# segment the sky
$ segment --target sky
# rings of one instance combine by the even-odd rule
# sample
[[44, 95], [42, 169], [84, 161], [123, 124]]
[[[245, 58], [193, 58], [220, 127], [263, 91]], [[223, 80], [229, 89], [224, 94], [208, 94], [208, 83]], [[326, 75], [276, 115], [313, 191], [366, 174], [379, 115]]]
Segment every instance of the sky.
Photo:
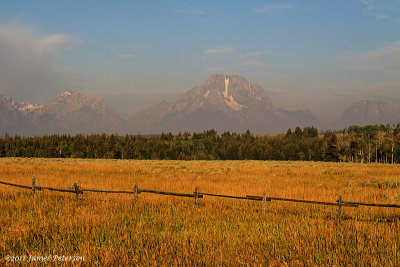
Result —
[[251, 82], [263, 86], [275, 106], [291, 110], [308, 109], [323, 122], [328, 122], [340, 114], [347, 106], [364, 99], [385, 101], [393, 105], [400, 106], [400, 0], [270, 1], [245, 0], [217, 1], [56, 1], [13, 1], [1, 0], [0, 5], [0, 94], [28, 102], [42, 104], [69, 88], [82, 93], [102, 97], [122, 118], [128, 118], [137, 112], [164, 99], [175, 100], [184, 92], [204, 83], [208, 76], [217, 73], [241, 75]]

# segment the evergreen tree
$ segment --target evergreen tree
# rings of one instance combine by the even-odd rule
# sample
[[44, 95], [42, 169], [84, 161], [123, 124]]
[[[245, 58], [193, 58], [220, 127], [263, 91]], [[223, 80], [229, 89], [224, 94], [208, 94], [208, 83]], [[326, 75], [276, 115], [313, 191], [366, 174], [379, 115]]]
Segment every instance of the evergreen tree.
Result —
[[335, 162], [339, 161], [339, 152], [337, 146], [337, 137], [336, 133], [332, 132], [328, 138], [327, 141], [327, 146], [324, 155], [324, 160], [327, 161]]

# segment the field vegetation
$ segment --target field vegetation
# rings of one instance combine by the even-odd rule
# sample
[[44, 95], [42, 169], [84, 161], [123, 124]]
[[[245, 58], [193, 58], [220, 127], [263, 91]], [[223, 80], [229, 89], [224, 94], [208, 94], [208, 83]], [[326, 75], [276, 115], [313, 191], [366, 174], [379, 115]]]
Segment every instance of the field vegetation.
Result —
[[[261, 201], [224, 199], [205, 196], [196, 209], [193, 199], [140, 193], [137, 204], [133, 205], [133, 195], [123, 194], [84, 193], [78, 202], [74, 194], [45, 191], [33, 193], [29, 190], [0, 185], [0, 265], [6, 264], [5, 256], [45, 256], [54, 255], [85, 256], [84, 265], [239, 265], [379, 265], [398, 266], [400, 262], [400, 209], [359, 207], [344, 207], [341, 222], [337, 221], [337, 207], [295, 203], [267, 202], [266, 213], [261, 212]], [[242, 196], [249, 195], [261, 195], [265, 189], [268, 196], [335, 202], [341, 194], [344, 200], [366, 202], [400, 204], [400, 165], [377, 164], [310, 162], [248, 161], [155, 161], [123, 160], [1, 158], [0, 163], [0, 180], [29, 186], [34, 175], [37, 185], [72, 189], [74, 182], [84, 188], [115, 190], [133, 190], [134, 182], [138, 183], [139, 188], [191, 193], [197, 185], [201, 192]], [[34, 262], [39, 265], [44, 262]]]

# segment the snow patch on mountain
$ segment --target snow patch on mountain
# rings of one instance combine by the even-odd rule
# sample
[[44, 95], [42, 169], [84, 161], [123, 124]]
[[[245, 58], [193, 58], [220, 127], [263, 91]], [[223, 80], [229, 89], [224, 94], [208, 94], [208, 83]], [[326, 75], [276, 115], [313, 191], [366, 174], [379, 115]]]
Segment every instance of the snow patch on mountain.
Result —
[[228, 92], [229, 80], [229, 78], [225, 78], [225, 90], [224, 94], [225, 98], [229, 97], [227, 96]]
[[233, 96], [229, 96], [231, 97], [225, 99], [225, 101], [228, 106], [229, 107], [234, 110], [238, 111], [244, 108], [245, 106], [240, 104], [233, 99]]
[[17, 101], [11, 98], [8, 98], [8, 100], [11, 104], [12, 107], [21, 112], [24, 112], [37, 111], [43, 108], [43, 105], [36, 104], [32, 104], [24, 102]]
[[71, 96], [73, 94], [73, 90], [67, 90], [65, 91], [60, 95], [63, 96], [65, 97], [66, 96]]
[[225, 103], [232, 109], [237, 111], [243, 109], [244, 107], [244, 106], [240, 104], [234, 99], [232, 95], [230, 96], [228, 96], [228, 93], [229, 81], [230, 83], [229, 78], [225, 78], [225, 89], [224, 94], [223, 94], [225, 99]]
[[29, 111], [38, 110], [42, 108], [43, 108], [44, 105], [32, 104], [22, 102], [21, 104], [24, 105], [17, 109], [20, 111]]

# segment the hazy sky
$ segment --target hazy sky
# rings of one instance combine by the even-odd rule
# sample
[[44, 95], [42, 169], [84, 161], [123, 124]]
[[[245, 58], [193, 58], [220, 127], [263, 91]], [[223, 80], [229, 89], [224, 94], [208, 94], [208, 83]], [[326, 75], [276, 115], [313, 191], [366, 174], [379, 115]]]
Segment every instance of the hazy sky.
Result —
[[332, 118], [350, 104], [362, 99], [378, 99], [400, 106], [400, 0], [270, 1], [233, 0], [227, 1], [11, 1], [1, 0], [0, 5], [0, 94], [35, 103], [43, 103], [66, 89], [72, 88], [85, 94], [101, 96], [119, 113], [124, 117], [132, 116], [138, 110], [164, 99], [175, 99], [183, 92], [203, 83], [209, 75], [216, 73], [237, 74], [263, 86], [276, 106], [291, 109], [307, 108], [324, 121]]

